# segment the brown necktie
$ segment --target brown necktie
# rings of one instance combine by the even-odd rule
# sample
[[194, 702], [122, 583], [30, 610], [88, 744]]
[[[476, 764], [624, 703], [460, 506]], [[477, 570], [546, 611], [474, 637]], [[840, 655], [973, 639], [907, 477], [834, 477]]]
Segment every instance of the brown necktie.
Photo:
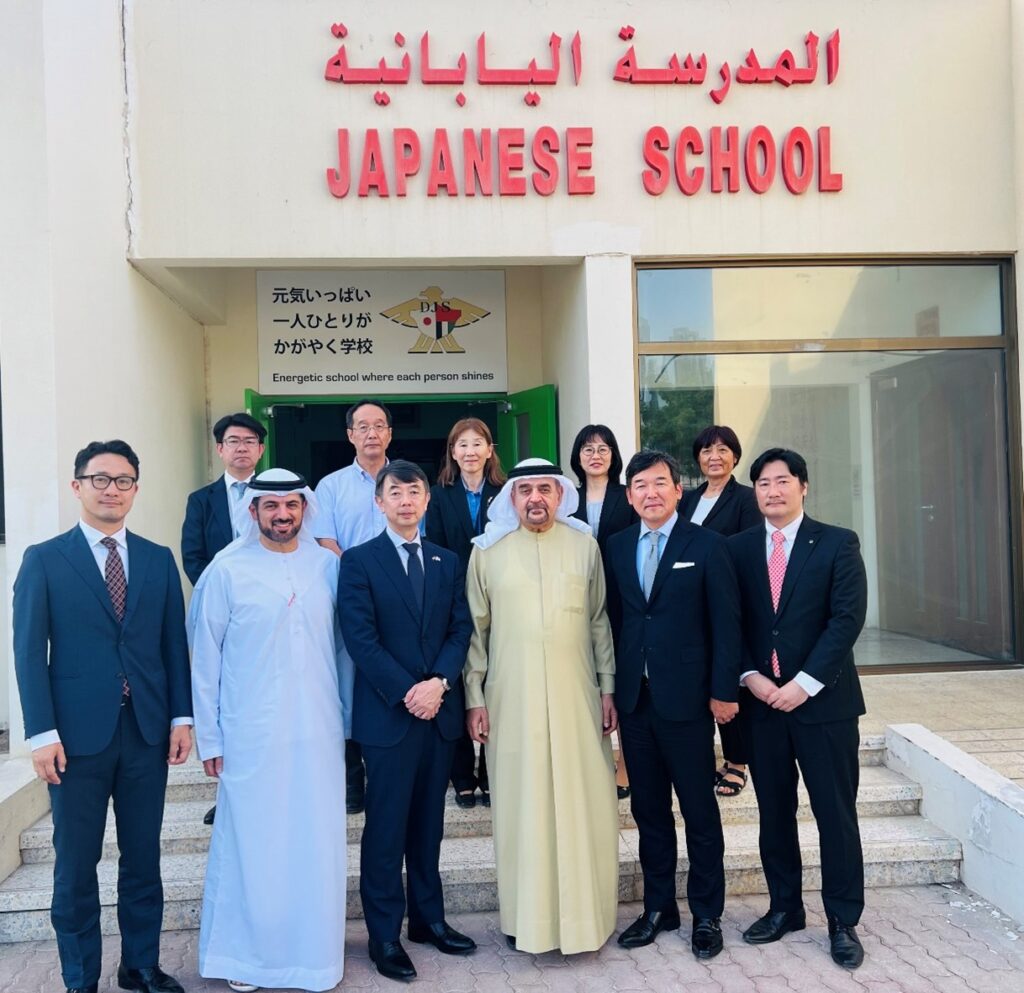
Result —
[[[116, 540], [110, 537], [101, 539], [101, 544], [108, 549], [104, 569], [104, 575], [106, 584], [118, 622], [123, 621], [125, 610], [127, 587], [127, 583], [122, 560], [118, 551]], [[123, 677], [122, 697], [126, 698], [130, 696], [130, 688], [126, 677]]]

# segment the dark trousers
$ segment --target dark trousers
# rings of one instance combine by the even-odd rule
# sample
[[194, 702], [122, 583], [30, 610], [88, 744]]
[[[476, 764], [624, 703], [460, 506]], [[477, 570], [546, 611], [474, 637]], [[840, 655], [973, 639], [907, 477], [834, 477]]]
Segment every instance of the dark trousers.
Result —
[[479, 762], [477, 766], [473, 740], [464, 728], [463, 733], [454, 744], [451, 778], [452, 785], [457, 792], [473, 791], [478, 787], [485, 792], [489, 792], [489, 782], [486, 761], [486, 746], [480, 745]]
[[130, 704], [123, 707], [112, 741], [100, 754], [86, 756], [69, 756], [61, 784], [49, 786], [54, 827], [53, 840], [56, 853], [51, 920], [56, 933], [63, 980], [68, 988], [83, 987], [99, 981], [101, 966], [101, 941], [97, 865], [101, 857], [109, 799], [113, 797], [119, 853], [117, 910], [121, 937], [121, 960], [128, 969], [157, 966], [163, 907], [163, 893], [160, 872], [160, 838], [167, 774], [168, 741], [153, 746], [143, 740]]
[[365, 776], [362, 747], [358, 742], [352, 739], [347, 739], [345, 743], [345, 757], [347, 790], [362, 794], [365, 787]]
[[864, 905], [863, 859], [855, 804], [859, 780], [859, 736], [857, 719], [805, 725], [792, 714], [766, 708], [749, 722], [752, 749], [751, 766], [760, 814], [760, 852], [773, 911], [793, 911], [802, 907], [802, 869], [797, 822], [797, 786], [802, 773], [819, 831], [823, 902], [826, 912], [847, 926], [858, 924]]
[[740, 711], [731, 721], [725, 724], [717, 725], [723, 753], [724, 760], [735, 765], [749, 765], [749, 745], [748, 741], [749, 733], [747, 729], [752, 696], [747, 690], [741, 689], [739, 700]]
[[445, 800], [454, 743], [441, 738], [434, 721], [414, 720], [402, 742], [390, 747], [364, 745], [362, 750], [367, 772], [365, 822], [361, 845], [360, 891], [369, 939], [381, 942], [398, 940], [407, 903], [402, 883], [403, 856], [406, 868], [410, 928], [421, 928], [444, 920], [443, 894], [439, 870], [440, 845], [443, 837]]
[[644, 881], [644, 907], [646, 911], [673, 911], [676, 907], [677, 838], [670, 791], [675, 790], [684, 822], [689, 869], [687, 880], [687, 899], [693, 917], [719, 917], [723, 913], [725, 889], [723, 832], [714, 787], [715, 759], [712, 715], [690, 722], [669, 721], [659, 716], [652, 705], [649, 689], [644, 685], [633, 713], [620, 715], [620, 739], [630, 776], [632, 813], [639, 830], [639, 852]]

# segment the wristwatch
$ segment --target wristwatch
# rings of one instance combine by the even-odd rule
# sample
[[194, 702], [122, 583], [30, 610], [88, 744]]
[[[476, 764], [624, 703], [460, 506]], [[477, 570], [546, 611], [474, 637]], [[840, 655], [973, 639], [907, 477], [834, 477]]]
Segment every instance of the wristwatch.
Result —
[[451, 690], [451, 686], [446, 677], [439, 673], [433, 673], [430, 678], [436, 678], [440, 680], [442, 684], [444, 693], [447, 694]]

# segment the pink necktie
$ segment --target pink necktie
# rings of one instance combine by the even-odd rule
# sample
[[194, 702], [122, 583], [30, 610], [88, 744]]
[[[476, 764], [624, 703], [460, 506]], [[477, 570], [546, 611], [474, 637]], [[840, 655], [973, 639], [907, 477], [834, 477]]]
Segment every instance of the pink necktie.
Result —
[[[779, 529], [771, 533], [774, 548], [767, 564], [773, 609], [777, 613], [787, 565], [787, 560], [783, 547], [786, 539], [784, 533]], [[781, 672], [778, 658], [775, 649], [773, 649], [771, 659], [772, 670], [775, 677], [780, 678]]]

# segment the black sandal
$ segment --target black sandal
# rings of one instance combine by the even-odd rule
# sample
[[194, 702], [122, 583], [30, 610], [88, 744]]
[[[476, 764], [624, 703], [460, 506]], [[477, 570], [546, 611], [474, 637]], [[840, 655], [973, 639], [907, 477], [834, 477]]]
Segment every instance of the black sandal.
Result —
[[[744, 789], [748, 781], [748, 774], [746, 770], [741, 770], [726, 762], [726, 773], [716, 770], [716, 782], [715, 791], [718, 796], [727, 797], [735, 797]], [[741, 777], [742, 781], [738, 782], [729, 779], [730, 776]]]

